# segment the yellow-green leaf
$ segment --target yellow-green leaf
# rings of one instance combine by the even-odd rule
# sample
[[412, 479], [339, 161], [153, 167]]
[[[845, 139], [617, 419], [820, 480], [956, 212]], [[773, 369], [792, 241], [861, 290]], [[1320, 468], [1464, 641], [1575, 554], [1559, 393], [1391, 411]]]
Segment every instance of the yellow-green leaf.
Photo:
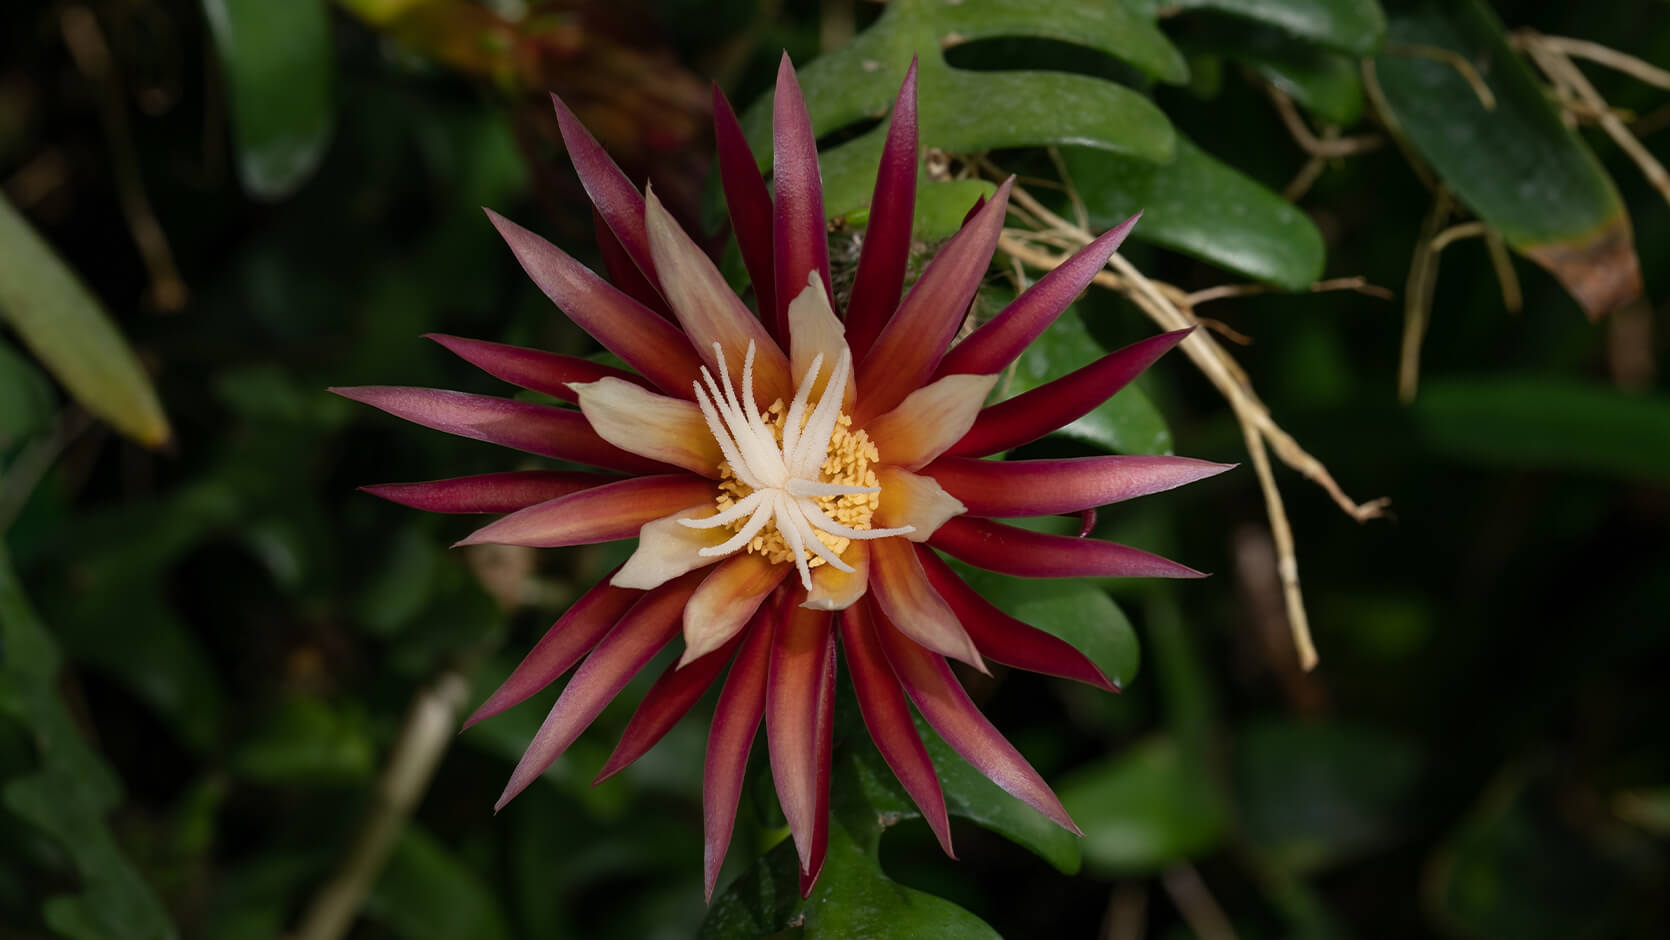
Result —
[[156, 447], [167, 442], [172, 432], [151, 383], [133, 352], [92, 293], [8, 201], [0, 195], [0, 317], [9, 323], [43, 365], [83, 407], [145, 446]]

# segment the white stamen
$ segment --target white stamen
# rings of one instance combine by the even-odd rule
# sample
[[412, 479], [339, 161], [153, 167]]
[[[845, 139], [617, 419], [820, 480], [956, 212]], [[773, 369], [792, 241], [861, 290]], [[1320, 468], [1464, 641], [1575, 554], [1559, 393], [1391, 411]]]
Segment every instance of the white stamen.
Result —
[[698, 550], [701, 557], [725, 556], [743, 548], [768, 524], [774, 523], [794, 557], [804, 588], [812, 589], [808, 551], [842, 572], [854, 571], [818, 537], [818, 531], [849, 539], [871, 539], [911, 533], [915, 527], [857, 530], [839, 523], [814, 502], [812, 498], [879, 493], [879, 487], [828, 483], [820, 478], [840, 418], [840, 407], [851, 369], [850, 351], [843, 349], [822, 395], [807, 417], [811, 394], [823, 363], [823, 355], [815, 356], [800, 384], [785, 417], [782, 443], [778, 441], [753, 402], [753, 370], [756, 348], [751, 340], [744, 356], [740, 390], [733, 385], [721, 345], [713, 344], [720, 380], [703, 366], [700, 382], [691, 383], [702, 414], [735, 478], [754, 491], [713, 516], [677, 520], [683, 526], [699, 529], [715, 528], [748, 517], [742, 528], [722, 544]]

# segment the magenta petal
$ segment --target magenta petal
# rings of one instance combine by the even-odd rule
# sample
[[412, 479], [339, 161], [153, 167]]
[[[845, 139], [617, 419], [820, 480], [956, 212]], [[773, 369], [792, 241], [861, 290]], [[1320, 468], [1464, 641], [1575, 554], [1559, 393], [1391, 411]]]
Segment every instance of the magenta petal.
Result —
[[507, 513], [593, 487], [617, 481], [619, 477], [603, 474], [557, 471], [513, 471], [422, 482], [381, 484], [359, 487], [364, 491], [399, 504], [429, 512], [461, 514], [470, 513]]
[[638, 671], [679, 632], [683, 607], [700, 580], [697, 576], [687, 575], [644, 594], [595, 647], [563, 691], [523, 755], [495, 806], [496, 812], [541, 775], [554, 762]]
[[1001, 372], [1062, 313], [1071, 302], [1086, 288], [1127, 236], [1140, 217], [1138, 213], [1097, 238], [1028, 289], [996, 316], [948, 352], [938, 366], [935, 377], [951, 374], [987, 375]]
[[827, 757], [831, 728], [829, 718], [834, 686], [835, 644], [831, 613], [797, 607], [785, 607], [772, 652], [765, 713], [771, 766], [777, 794], [797, 850], [803, 876], [814, 872], [815, 842], [826, 842], [828, 788]]
[[641, 596], [643, 592], [612, 587], [606, 577], [574, 603], [553, 625], [506, 680], [464, 723], [465, 728], [498, 714], [536, 694], [578, 662]]
[[699, 378], [702, 362], [680, 329], [610, 284], [546, 240], [491, 210], [484, 210], [533, 282], [578, 326], [669, 395], [690, 399], [692, 386]]
[[860, 394], [854, 421], [858, 426], [895, 408], [909, 393], [926, 384], [962, 322], [989, 265], [1005, 216], [1012, 177], [1001, 185], [991, 201], [937, 255], [911, 289], [858, 368], [856, 381]]
[[895, 103], [870, 206], [871, 210], [845, 320], [847, 342], [855, 361], [862, 361], [899, 302], [909, 257], [918, 167], [917, 99], [917, 63], [914, 56]]
[[982, 410], [969, 432], [945, 453], [949, 456], [980, 457], [1006, 450], [1037, 439], [1082, 417], [1111, 397], [1192, 331], [1181, 330], [1148, 338], [1111, 353], [1068, 375]]
[[679, 469], [611, 446], [594, 432], [580, 411], [450, 390], [389, 386], [363, 386], [328, 389], [334, 393], [375, 407], [390, 414], [433, 429], [534, 454], [629, 473], [665, 473]]
[[[773, 249], [773, 207], [770, 195], [730, 103], [715, 82], [712, 90], [715, 131], [719, 169], [733, 230], [755, 293], [757, 309], [773, 326], [776, 308]], [[777, 334], [780, 342], [785, 338]]]
[[961, 580], [935, 552], [919, 546], [918, 552], [930, 582], [955, 613], [983, 656], [1015, 668], [1080, 681], [1108, 691], [1119, 691], [1118, 687], [1084, 655], [1065, 641], [1005, 614]]
[[556, 94], [551, 97], [565, 146], [582, 184], [596, 209], [649, 284], [659, 290], [659, 283], [651, 257], [645, 223], [645, 205], [643, 196], [609, 156], [603, 148]]
[[866, 598], [840, 614], [840, 629], [848, 667], [863, 720], [879, 752], [921, 812], [947, 855], [954, 859], [947, 809], [937, 773], [914, 725], [910, 709], [897, 680], [880, 647], [875, 634], [869, 602]]
[[877, 636], [897, 678], [929, 725], [961, 756], [1000, 787], [1075, 834], [1082, 834], [1045, 782], [1018, 751], [991, 725], [969, 698], [944, 659], [919, 646], [897, 630], [879, 611], [875, 611]]
[[831, 284], [826, 226], [817, 149], [809, 115], [790, 58], [784, 53], [779, 66], [773, 109], [773, 141], [775, 317], [767, 322], [772, 325], [773, 335], [786, 345], [788, 334], [787, 306], [806, 288], [810, 274], [816, 271], [827, 290]]
[[1021, 517], [1071, 513], [1174, 488], [1231, 469], [1234, 465], [1189, 458], [1167, 456], [1129, 455], [1064, 459], [1003, 461], [944, 456], [921, 471], [964, 504], [968, 515], [979, 517]]
[[595, 240], [610, 282], [639, 303], [669, 321], [675, 319], [672, 311], [656, 286], [648, 280], [614, 234], [604, 216], [594, 206], [592, 211]]
[[478, 368], [506, 382], [568, 402], [576, 402], [579, 396], [569, 388], [569, 383], [586, 383], [613, 376], [648, 388], [643, 377], [632, 372], [580, 358], [517, 346], [434, 333], [424, 335]]
[[706, 900], [710, 901], [732, 833], [750, 750], [764, 710], [771, 647], [775, 632], [776, 611], [770, 602], [761, 608], [745, 631], [745, 638], [717, 702], [709, 736], [704, 772], [703, 793], [704, 823], [704, 876]]
[[580, 491], [522, 509], [493, 522], [462, 539], [457, 545], [494, 544], [549, 548], [635, 538], [644, 524], [715, 498], [714, 482], [686, 473], [635, 477]]
[[631, 764], [649, 750], [683, 717], [710, 686], [731, 659], [741, 640], [742, 631], [720, 648], [681, 667], [675, 662], [669, 665], [640, 703], [615, 749], [593, 782], [600, 783]]
[[964, 516], [951, 519], [935, 532], [927, 543], [973, 566], [1000, 573], [1029, 577], [1134, 577], [1201, 578], [1206, 574], [1148, 552], [1096, 539], [1049, 535], [991, 521]]

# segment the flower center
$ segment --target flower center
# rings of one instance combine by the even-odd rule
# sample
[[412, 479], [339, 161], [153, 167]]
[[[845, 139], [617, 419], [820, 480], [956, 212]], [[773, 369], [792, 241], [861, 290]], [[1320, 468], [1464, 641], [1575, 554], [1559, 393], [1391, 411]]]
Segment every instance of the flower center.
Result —
[[869, 524], [881, 491], [871, 465], [880, 459], [874, 444], [838, 410], [851, 368], [850, 353], [844, 348], [816, 405], [809, 401], [823, 362], [821, 353], [814, 358], [787, 408], [779, 399], [762, 415], [752, 401], [752, 380], [755, 345], [750, 341], [744, 359], [740, 392], [732, 383], [722, 350], [715, 344], [723, 385], [704, 367], [701, 374], [706, 387], [693, 382], [698, 404], [725, 458], [715, 516], [678, 520], [689, 528], [727, 527], [734, 533], [725, 543], [699, 550], [702, 556], [723, 556], [745, 548], [776, 562], [794, 562], [808, 591], [812, 589], [810, 568], [826, 563], [843, 572], [854, 570], [839, 557], [853, 539], [870, 539], [910, 533], [914, 527], [872, 529]]

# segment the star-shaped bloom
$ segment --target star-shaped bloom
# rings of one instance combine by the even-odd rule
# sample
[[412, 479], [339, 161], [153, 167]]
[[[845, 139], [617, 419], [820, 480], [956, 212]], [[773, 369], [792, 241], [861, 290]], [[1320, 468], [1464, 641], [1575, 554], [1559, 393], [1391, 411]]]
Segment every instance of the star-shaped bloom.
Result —
[[1078, 831], [1043, 779], [972, 705], [946, 659], [984, 671], [986, 659], [1114, 690], [1106, 675], [1066, 642], [1005, 615], [960, 580], [939, 553], [991, 571], [1034, 577], [1199, 577], [1199, 572], [1154, 555], [1101, 540], [1046, 535], [992, 520], [1078, 512], [1218, 474], [1226, 465], [1161, 455], [986, 461], [1075, 420], [1106, 400], [1184, 336], [1180, 331], [1143, 340], [1030, 392], [984, 407], [998, 377], [1092, 280], [1137, 219], [1111, 230], [1034, 285], [993, 319], [952, 345], [995, 250], [1012, 182], [1002, 183], [904, 293], [918, 163], [914, 64], [894, 107], [850, 300], [839, 316], [833, 300], [815, 139], [796, 77], [785, 55], [774, 100], [774, 190], [768, 191], [728, 101], [714, 88], [719, 167], [735, 235], [754, 288], [756, 316], [651, 192], [639, 193], [560, 100], [554, 100], [564, 142], [597, 212], [600, 245], [613, 285], [516, 223], [487, 212], [526, 272], [555, 304], [628, 367], [451, 336], [431, 337], [495, 377], [578, 406], [562, 407], [441, 390], [381, 387], [339, 389], [342, 394], [429, 427], [604, 471], [521, 471], [367, 489], [404, 505], [437, 512], [506, 514], [462, 541], [548, 547], [637, 538], [630, 558], [567, 611], [469, 722], [504, 712], [579, 665], [512, 775], [499, 807], [541, 775], [641, 668], [682, 635], [682, 654], [652, 686], [597, 779], [614, 774], [649, 750], [725, 672], [709, 738], [703, 787], [709, 897], [731, 835], [748, 753], [763, 717], [777, 791], [809, 891], [826, 853], [833, 702], [838, 648], [874, 743], [950, 854], [946, 801], [912, 717], [911, 707], [956, 751], [1007, 791], [1072, 831]]

